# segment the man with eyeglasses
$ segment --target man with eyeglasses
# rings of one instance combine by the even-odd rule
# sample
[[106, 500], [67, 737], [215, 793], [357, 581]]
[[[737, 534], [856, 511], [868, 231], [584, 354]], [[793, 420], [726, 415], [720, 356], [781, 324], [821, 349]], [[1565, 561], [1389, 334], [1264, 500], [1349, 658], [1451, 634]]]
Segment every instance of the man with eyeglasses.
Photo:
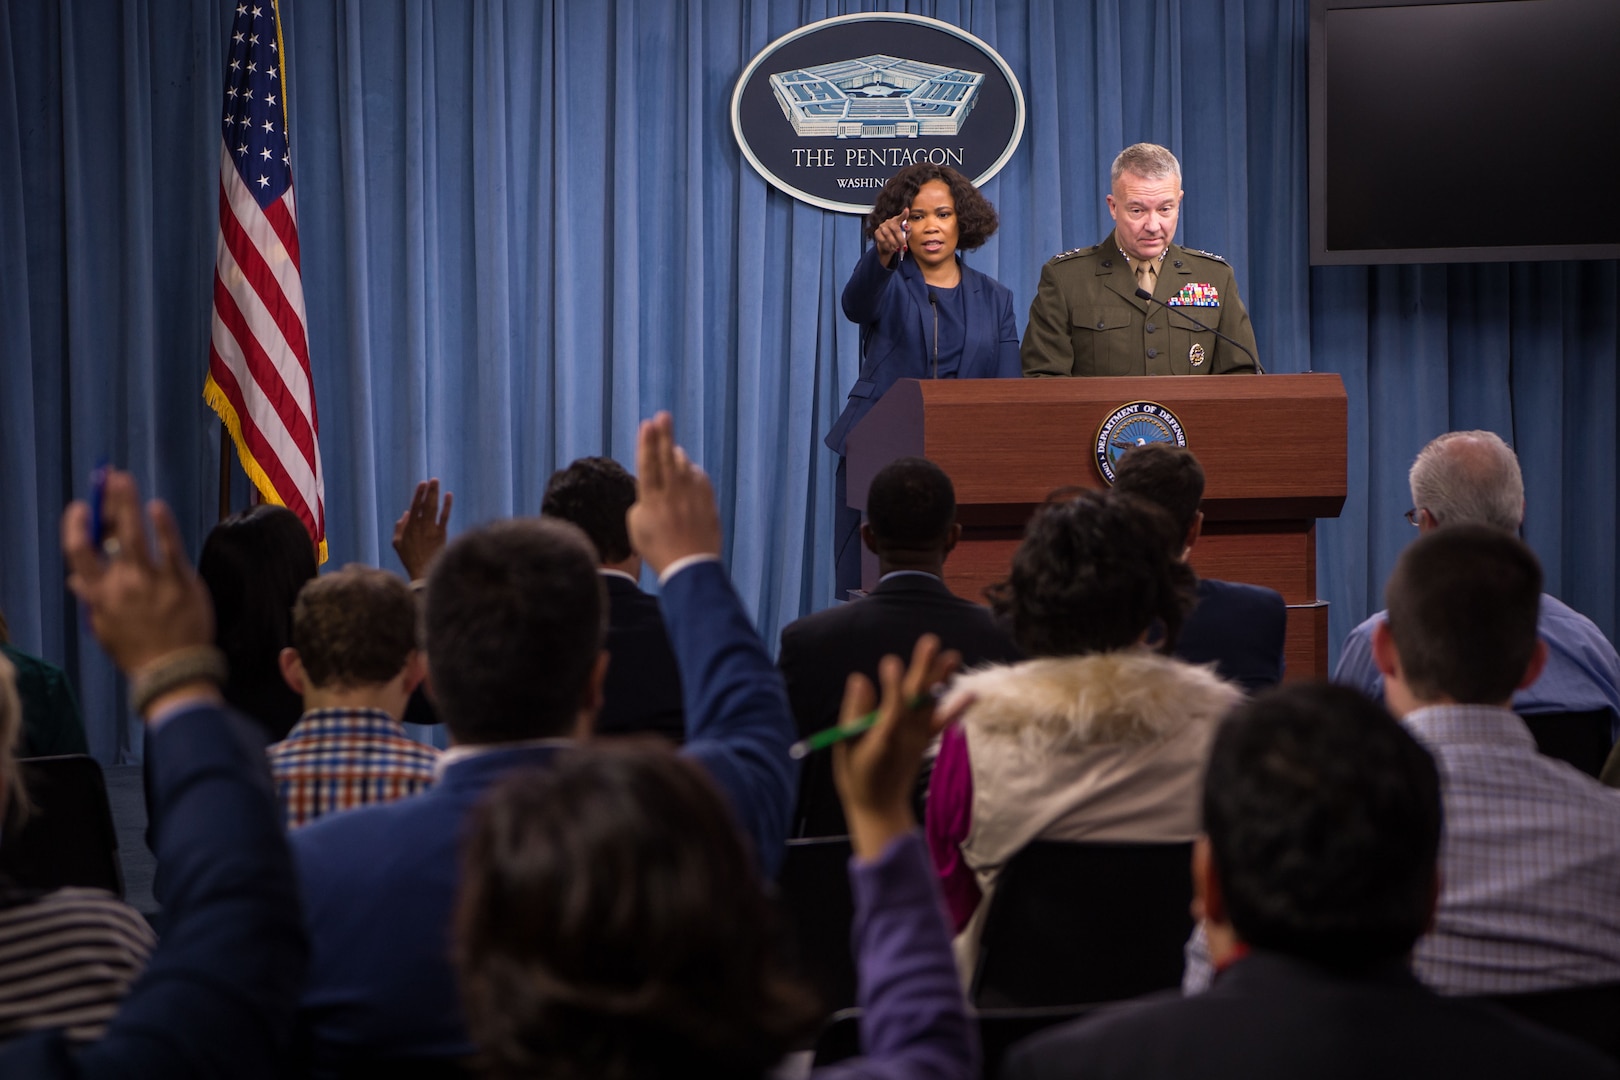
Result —
[[[1424, 447], [1409, 470], [1409, 482], [1413, 504], [1405, 516], [1422, 534], [1443, 526], [1466, 524], [1484, 525], [1517, 535], [1523, 522], [1525, 499], [1521, 469], [1513, 450], [1498, 436], [1485, 430], [1443, 433]], [[1546, 667], [1538, 679], [1513, 695], [1513, 710], [1522, 715], [1585, 712], [1608, 708], [1614, 725], [1613, 735], [1620, 737], [1620, 656], [1593, 621], [1546, 593], [1541, 594], [1537, 633], [1550, 649]], [[1332, 681], [1360, 689], [1375, 700], [1383, 700], [1384, 684], [1371, 650], [1374, 629], [1388, 618], [1382, 610], [1355, 628], [1346, 639]]]

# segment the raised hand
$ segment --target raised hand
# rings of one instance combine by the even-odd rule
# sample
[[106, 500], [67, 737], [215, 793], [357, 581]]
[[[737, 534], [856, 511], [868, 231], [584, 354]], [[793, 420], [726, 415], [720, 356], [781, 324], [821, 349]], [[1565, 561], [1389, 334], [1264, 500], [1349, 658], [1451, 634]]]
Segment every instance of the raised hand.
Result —
[[69, 572], [68, 586], [86, 607], [91, 630], [118, 667], [131, 677], [180, 650], [212, 645], [214, 624], [210, 596], [185, 554], [172, 512], [163, 502], [154, 499], [146, 508], [159, 547], [154, 559], [140, 514], [140, 494], [132, 475], [114, 470], [107, 478], [102, 507], [105, 537], [99, 548], [91, 543], [89, 506], [76, 500], [65, 510], [62, 521], [62, 545]]
[[873, 727], [860, 737], [833, 746], [832, 775], [849, 824], [853, 851], [863, 858], [877, 858], [893, 839], [917, 827], [910, 800], [923, 755], [934, 736], [972, 704], [972, 695], [960, 694], [947, 711], [936, 707], [934, 688], [952, 676], [962, 661], [958, 651], [940, 652], [940, 640], [930, 633], [917, 640], [909, 666], [903, 667], [898, 656], [885, 656], [880, 664], [881, 703], [869, 680], [859, 673], [852, 673], [847, 682], [839, 723], [849, 725], [876, 707], [879, 715]]
[[712, 485], [703, 470], [691, 462], [684, 451], [674, 442], [672, 418], [667, 411], [641, 423], [638, 436], [638, 499], [626, 514], [631, 546], [658, 575], [674, 562], [692, 555], [719, 555], [721, 548], [721, 528]]
[[453, 493], [446, 491], [440, 505], [440, 480], [435, 478], [418, 483], [410, 504], [394, 525], [392, 545], [412, 581], [425, 577], [433, 561], [446, 545], [447, 528], [453, 503]]

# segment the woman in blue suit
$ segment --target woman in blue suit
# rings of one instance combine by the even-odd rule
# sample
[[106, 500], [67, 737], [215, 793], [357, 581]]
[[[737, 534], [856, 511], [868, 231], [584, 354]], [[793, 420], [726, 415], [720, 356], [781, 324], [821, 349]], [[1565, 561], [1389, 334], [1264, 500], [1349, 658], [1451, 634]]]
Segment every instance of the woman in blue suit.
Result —
[[902, 169], [884, 186], [864, 226], [873, 243], [858, 263], [842, 294], [845, 317], [861, 325], [863, 365], [845, 408], [824, 442], [840, 456], [836, 479], [835, 547], [838, 597], [860, 583], [859, 512], [847, 507], [844, 453], [848, 434], [896, 381], [903, 378], [1007, 378], [1020, 377], [1019, 340], [1011, 292], [995, 280], [966, 266], [959, 252], [979, 248], [1000, 225], [996, 211], [967, 178], [952, 168], [922, 163]]

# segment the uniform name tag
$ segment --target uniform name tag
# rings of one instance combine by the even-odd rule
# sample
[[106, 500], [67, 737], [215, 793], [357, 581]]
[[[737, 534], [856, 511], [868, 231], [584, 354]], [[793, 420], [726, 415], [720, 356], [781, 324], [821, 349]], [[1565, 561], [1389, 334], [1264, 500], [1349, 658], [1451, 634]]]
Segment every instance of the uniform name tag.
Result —
[[1166, 302], [1168, 306], [1219, 307], [1221, 302], [1217, 288], [1212, 283], [1192, 283], [1183, 286], [1180, 291]]

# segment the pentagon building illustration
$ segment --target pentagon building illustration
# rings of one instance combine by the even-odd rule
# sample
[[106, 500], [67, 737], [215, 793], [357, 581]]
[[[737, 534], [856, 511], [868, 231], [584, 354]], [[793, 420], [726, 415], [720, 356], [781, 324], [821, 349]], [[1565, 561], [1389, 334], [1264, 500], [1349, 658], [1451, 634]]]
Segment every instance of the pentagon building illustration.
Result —
[[826, 136], [841, 138], [883, 138], [956, 135], [975, 105], [985, 77], [982, 73], [950, 68], [881, 54], [773, 74], [769, 80], [778, 103], [799, 137]]

